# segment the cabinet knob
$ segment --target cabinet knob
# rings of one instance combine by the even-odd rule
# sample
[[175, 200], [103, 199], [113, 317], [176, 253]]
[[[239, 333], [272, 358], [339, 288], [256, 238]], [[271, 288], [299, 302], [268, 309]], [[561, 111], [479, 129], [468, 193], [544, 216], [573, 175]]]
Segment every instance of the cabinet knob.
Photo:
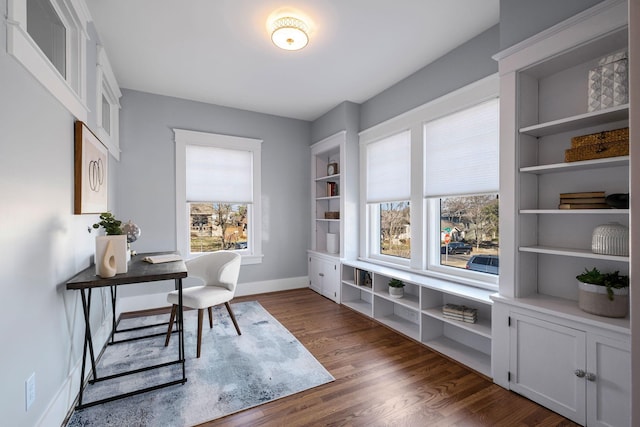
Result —
[[319, 273], [320, 278], [321, 277], [324, 277], [324, 274], [323, 273]]
[[584, 370], [580, 369], [576, 369], [574, 372], [574, 373], [577, 377], [581, 378], [585, 377], [586, 373]]
[[586, 373], [586, 380], [590, 381], [592, 382], [596, 380], [596, 375], [592, 373]]

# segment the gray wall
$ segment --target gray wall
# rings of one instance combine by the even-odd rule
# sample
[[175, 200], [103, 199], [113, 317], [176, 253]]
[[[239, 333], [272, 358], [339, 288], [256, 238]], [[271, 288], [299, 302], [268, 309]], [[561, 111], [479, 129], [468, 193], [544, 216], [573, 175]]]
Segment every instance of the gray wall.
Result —
[[[176, 249], [175, 202], [175, 148], [173, 128], [183, 129], [262, 139], [262, 156], [263, 248], [264, 258], [262, 264], [242, 266], [239, 283], [307, 276], [306, 251], [310, 226], [309, 179], [309, 156], [310, 122], [290, 119], [123, 89], [120, 132], [121, 156], [118, 172], [117, 194], [118, 216], [125, 220], [131, 219], [142, 229], [141, 237], [132, 246], [139, 252]], [[127, 296], [149, 292], [148, 286], [142, 285], [121, 290], [121, 296]]]
[[601, 0], [500, 0], [500, 50], [505, 49], [582, 11], [602, 1]]
[[497, 24], [468, 42], [458, 47], [415, 73], [372, 98], [362, 104], [360, 114], [360, 126], [363, 130], [403, 113], [466, 85], [497, 72], [497, 62], [490, 57], [499, 51], [499, 29]]

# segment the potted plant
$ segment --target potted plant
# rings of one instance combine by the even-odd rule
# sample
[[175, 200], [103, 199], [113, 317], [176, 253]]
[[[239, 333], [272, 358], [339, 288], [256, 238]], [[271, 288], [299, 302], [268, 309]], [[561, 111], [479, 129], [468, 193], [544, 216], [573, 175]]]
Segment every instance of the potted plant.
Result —
[[590, 270], [587, 269], [576, 277], [579, 283], [579, 307], [584, 311], [594, 314], [607, 317], [624, 317], [628, 314], [629, 298], [629, 277], [625, 275], [620, 275], [618, 271], [606, 273], [601, 272], [595, 267]]
[[116, 219], [114, 215], [110, 212], [100, 213], [100, 222], [93, 224], [93, 228], [96, 229], [103, 227], [107, 235], [122, 235], [123, 233], [121, 226], [122, 225], [122, 221]]
[[96, 274], [102, 277], [108, 277], [102, 267], [106, 265], [104, 258], [113, 255], [115, 260], [116, 274], [127, 273], [127, 263], [130, 258], [130, 254], [128, 250], [127, 237], [123, 232], [122, 227], [122, 221], [116, 219], [112, 213], [108, 212], [100, 213], [100, 221], [92, 225], [94, 229], [104, 228], [106, 235], [96, 237], [95, 258]]
[[389, 288], [389, 295], [393, 298], [402, 298], [403, 296], [403, 287], [405, 286], [404, 282], [398, 279], [394, 278], [390, 279], [390, 280], [388, 284]]

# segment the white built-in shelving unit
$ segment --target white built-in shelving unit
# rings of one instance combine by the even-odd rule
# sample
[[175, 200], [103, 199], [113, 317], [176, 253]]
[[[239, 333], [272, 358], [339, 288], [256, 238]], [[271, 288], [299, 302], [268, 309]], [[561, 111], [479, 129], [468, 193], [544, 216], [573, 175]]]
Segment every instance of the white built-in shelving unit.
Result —
[[[491, 301], [490, 296], [494, 291], [474, 287], [361, 261], [342, 261], [341, 284], [342, 304], [379, 322], [398, 332], [463, 364], [486, 376], [491, 377]], [[478, 318], [477, 323], [468, 323], [443, 317], [442, 307], [446, 304], [463, 305], [477, 310]], [[393, 278], [401, 280], [405, 283], [403, 297], [397, 299], [390, 296], [388, 290], [388, 282]], [[371, 278], [370, 282], [355, 278], [360, 275]]]

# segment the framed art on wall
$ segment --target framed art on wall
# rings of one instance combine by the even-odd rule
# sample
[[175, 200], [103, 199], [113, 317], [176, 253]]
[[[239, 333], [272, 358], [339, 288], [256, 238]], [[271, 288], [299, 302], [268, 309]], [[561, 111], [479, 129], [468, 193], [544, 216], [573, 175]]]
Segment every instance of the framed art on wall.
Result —
[[107, 202], [108, 164], [108, 150], [82, 121], [76, 121], [74, 131], [75, 146], [74, 151], [75, 156], [74, 165], [74, 214], [90, 214], [106, 212], [108, 208]]

